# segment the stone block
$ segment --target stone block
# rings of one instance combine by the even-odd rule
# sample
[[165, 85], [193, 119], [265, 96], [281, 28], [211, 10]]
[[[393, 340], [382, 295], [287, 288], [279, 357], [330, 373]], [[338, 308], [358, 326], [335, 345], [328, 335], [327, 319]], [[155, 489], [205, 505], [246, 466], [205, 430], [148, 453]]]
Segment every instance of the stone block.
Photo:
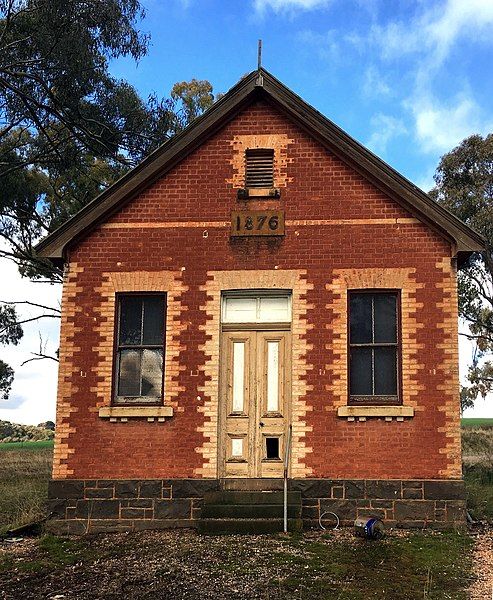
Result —
[[423, 499], [423, 492], [422, 488], [404, 488], [402, 492], [402, 495], [403, 499]]
[[48, 498], [53, 499], [78, 499], [84, 497], [84, 481], [80, 480], [50, 480], [48, 487]]
[[92, 500], [89, 509], [90, 519], [118, 519], [119, 517], [120, 504], [118, 500]]
[[63, 536], [68, 535], [68, 520], [61, 520], [57, 519], [55, 520], [48, 520], [45, 524], [44, 528], [47, 533], [51, 533], [55, 535]]
[[383, 499], [401, 499], [401, 481], [391, 480], [368, 480], [366, 483], [366, 495], [368, 498]]
[[96, 487], [103, 488], [114, 488], [115, 482], [115, 480], [97, 480], [96, 485]]
[[344, 482], [344, 497], [347, 499], [361, 499], [366, 497], [366, 489], [364, 480], [349, 480]]
[[388, 509], [393, 509], [393, 501], [391, 500], [371, 500], [371, 508]]
[[115, 498], [135, 498], [138, 496], [139, 488], [139, 481], [116, 481], [115, 484]]
[[383, 520], [385, 519], [386, 513], [384, 509], [370, 508], [372, 509], [362, 508], [363, 509], [357, 508], [357, 518], [377, 518]]
[[398, 522], [425, 521], [432, 521], [434, 518], [435, 505], [433, 501], [427, 500], [402, 500], [400, 501], [396, 501], [394, 510], [395, 518]]
[[[173, 498], [184, 498], [203, 497], [205, 493], [218, 490], [218, 480], [196, 479], [185, 479], [181, 480], [170, 480], [171, 493]], [[163, 483], [164, 487], [168, 487], [167, 483]]]
[[69, 520], [78, 518], [76, 516], [76, 507], [67, 507], [66, 512], [66, 516], [65, 518]]
[[86, 488], [84, 492], [84, 497], [87, 499], [109, 499], [113, 498], [113, 488]]
[[446, 501], [446, 520], [449, 522], [461, 522], [465, 523], [466, 519], [466, 515], [465, 502], [460, 500]]
[[317, 506], [312, 506], [310, 507], [303, 507], [302, 510], [302, 517], [304, 520], [317, 519], [319, 518], [319, 507]]
[[87, 500], [79, 500], [78, 499], [77, 504], [75, 511], [75, 518], [80, 519], [87, 519], [89, 516], [89, 510], [91, 503], [91, 501]]
[[191, 519], [191, 500], [181, 499], [174, 499], [172, 500], [157, 500], [155, 503], [154, 513], [155, 519]]
[[330, 498], [332, 487], [334, 482], [332, 480], [324, 479], [309, 479], [305, 480], [295, 480], [291, 482], [290, 490], [295, 491], [300, 491], [303, 498]]
[[149, 519], [147, 520], [134, 520], [134, 531], [167, 529], [176, 528], [195, 528], [198, 522], [190, 519]]
[[58, 519], [66, 519], [67, 504], [66, 500], [58, 499], [51, 499], [53, 500], [48, 500], [46, 505], [47, 511], [51, 518]]
[[152, 509], [153, 507], [153, 500], [149, 498], [150, 499], [137, 498], [139, 499], [134, 499], [126, 500], [126, 506], [130, 508], [137, 508]]
[[344, 496], [344, 487], [342, 486], [333, 486], [332, 489], [332, 498], [343, 498]]
[[98, 519], [89, 521], [89, 533], [102, 533], [123, 532], [128, 531], [133, 529], [133, 524], [127, 523], [123, 521], [118, 520], [106, 519]]
[[350, 521], [356, 519], [356, 503], [357, 502], [345, 499], [323, 499], [320, 504], [320, 512], [321, 514], [327, 511], [334, 512], [338, 516], [341, 521]]
[[120, 514], [122, 519], [145, 519], [146, 515], [145, 509], [141, 508], [122, 508]]
[[423, 481], [421, 480], [403, 480], [402, 482], [402, 486], [403, 488], [412, 489], [422, 489], [423, 487]]
[[452, 480], [448, 481], [444, 480], [424, 481], [424, 498], [431, 500], [465, 500], [465, 490], [463, 480]]
[[139, 482], [139, 494], [138, 494], [140, 498], [153, 498], [160, 499], [162, 492], [162, 480], [145, 480]]

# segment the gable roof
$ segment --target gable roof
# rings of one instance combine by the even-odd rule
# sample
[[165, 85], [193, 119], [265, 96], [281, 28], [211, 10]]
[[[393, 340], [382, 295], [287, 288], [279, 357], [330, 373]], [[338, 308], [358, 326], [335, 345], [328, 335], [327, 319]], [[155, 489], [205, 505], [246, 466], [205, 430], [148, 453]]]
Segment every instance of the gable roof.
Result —
[[481, 236], [447, 210], [435, 202], [424, 192], [307, 103], [264, 69], [260, 68], [244, 77], [207, 111], [182, 132], [163, 144], [133, 169], [89, 203], [57, 229], [42, 240], [35, 248], [37, 255], [59, 263], [64, 260], [67, 247], [84, 237], [99, 223], [106, 219], [139, 193], [165, 174], [251, 103], [262, 98], [267, 100], [330, 151], [411, 213], [453, 243], [460, 258], [466, 258], [471, 252], [483, 250], [485, 241]]

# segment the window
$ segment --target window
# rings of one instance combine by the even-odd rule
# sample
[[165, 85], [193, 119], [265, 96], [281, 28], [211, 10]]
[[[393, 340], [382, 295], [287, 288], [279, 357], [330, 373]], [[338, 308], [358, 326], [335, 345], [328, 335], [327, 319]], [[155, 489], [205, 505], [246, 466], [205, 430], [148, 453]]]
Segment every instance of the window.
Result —
[[351, 404], [399, 404], [399, 339], [398, 296], [397, 292], [381, 292], [377, 291], [363, 292], [349, 292], [349, 400]]
[[118, 320], [116, 356], [116, 377], [114, 394], [115, 403], [122, 404], [160, 403], [162, 398], [163, 375], [164, 335], [165, 311], [165, 295], [148, 294], [142, 295], [117, 295], [118, 305]]
[[274, 184], [274, 149], [251, 149], [246, 151], [245, 188], [273, 188]]

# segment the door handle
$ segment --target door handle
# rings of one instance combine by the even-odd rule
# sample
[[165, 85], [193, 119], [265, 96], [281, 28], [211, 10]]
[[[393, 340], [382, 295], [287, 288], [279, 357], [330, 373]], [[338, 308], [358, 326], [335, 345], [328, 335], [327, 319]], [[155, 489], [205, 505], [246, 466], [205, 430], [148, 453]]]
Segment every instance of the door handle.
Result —
[[259, 423], [260, 427], [264, 427], [264, 423], [262, 422]]

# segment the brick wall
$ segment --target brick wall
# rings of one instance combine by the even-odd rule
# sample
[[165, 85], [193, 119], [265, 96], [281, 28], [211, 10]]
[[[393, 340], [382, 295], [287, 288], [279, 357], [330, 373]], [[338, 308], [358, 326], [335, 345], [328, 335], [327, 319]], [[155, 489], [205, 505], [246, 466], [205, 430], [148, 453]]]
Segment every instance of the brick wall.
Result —
[[[424, 479], [460, 477], [455, 273], [451, 267], [450, 245], [265, 103], [253, 104], [186, 159], [71, 250], [63, 301], [61, 357], [54, 477], [74, 479], [149, 479], [215, 477], [214, 433], [217, 398], [217, 374], [213, 343], [217, 325], [217, 283], [220, 272], [257, 271], [266, 275], [299, 272], [301, 312], [292, 342], [300, 349], [296, 366], [298, 423], [293, 452], [298, 462], [297, 476], [348, 479]], [[410, 339], [404, 374], [406, 385], [404, 396], [415, 409], [415, 417], [400, 422], [378, 419], [350, 422], [337, 416], [336, 408], [345, 400], [344, 291], [359, 273], [399, 273], [408, 297], [405, 335]], [[110, 402], [113, 321], [112, 294], [133, 282], [132, 289], [167, 291], [174, 307], [168, 319], [165, 400], [174, 406], [174, 416], [161, 423], [138, 419], [115, 423], [99, 418], [97, 408]], [[282, 191], [281, 200], [248, 201], [249, 208], [284, 208], [286, 221], [285, 238], [230, 239], [229, 213], [244, 204], [236, 199], [240, 150], [253, 138], [263, 145], [267, 135], [281, 160], [275, 183]]]

